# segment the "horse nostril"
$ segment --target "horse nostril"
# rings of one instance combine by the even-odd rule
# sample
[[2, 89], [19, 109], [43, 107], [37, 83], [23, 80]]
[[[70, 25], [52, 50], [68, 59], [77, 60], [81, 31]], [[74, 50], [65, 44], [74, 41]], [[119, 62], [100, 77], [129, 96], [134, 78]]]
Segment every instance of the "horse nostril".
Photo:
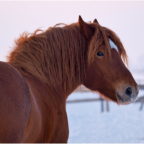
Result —
[[125, 92], [128, 96], [131, 96], [132, 94], [132, 88], [130, 87], [128, 87]]

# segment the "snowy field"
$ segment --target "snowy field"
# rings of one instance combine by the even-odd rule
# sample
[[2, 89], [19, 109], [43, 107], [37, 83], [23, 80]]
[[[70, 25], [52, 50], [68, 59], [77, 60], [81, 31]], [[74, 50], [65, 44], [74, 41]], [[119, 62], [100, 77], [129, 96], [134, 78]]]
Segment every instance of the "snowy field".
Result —
[[[69, 142], [72, 143], [82, 143], [80, 142], [87, 143], [117, 143], [115, 142], [122, 143], [140, 143], [138, 142], [144, 143], [144, 110], [140, 111], [139, 110], [140, 105], [139, 103], [120, 106], [112, 102], [110, 104], [110, 112], [107, 112], [101, 113], [100, 108], [100, 102], [90, 102], [86, 103], [83, 103], [67, 104], [67, 110], [69, 123], [70, 131]], [[76, 99], [92, 97], [97, 97], [97, 95], [93, 93], [87, 92], [89, 93], [74, 93], [68, 98], [71, 99]]]
[[[135, 103], [127, 105], [118, 105], [112, 102], [109, 103], [110, 107], [110, 111], [108, 112], [101, 112], [101, 106], [100, 102], [82, 102], [84, 103], [79, 103], [67, 104], [67, 109], [69, 124], [70, 131], [69, 140], [70, 143], [124, 143], [144, 143], [144, 109], [141, 111], [139, 111], [140, 105], [140, 103]], [[93, 93], [89, 92], [81, 93], [75, 92], [70, 95], [68, 99], [69, 100], [81, 99], [88, 98], [97, 98], [100, 96], [96, 93]], [[138, 83], [144, 84], [144, 74], [143, 72], [139, 73], [133, 72], [133, 75], [137, 82]], [[139, 91], [139, 97], [144, 95], [144, 91], [140, 90], [142, 91]]]

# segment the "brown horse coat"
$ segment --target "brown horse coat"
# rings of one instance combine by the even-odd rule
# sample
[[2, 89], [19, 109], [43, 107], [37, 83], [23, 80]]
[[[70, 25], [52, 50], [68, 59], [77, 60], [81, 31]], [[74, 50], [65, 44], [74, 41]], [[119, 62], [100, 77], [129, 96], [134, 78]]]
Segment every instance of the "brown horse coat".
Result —
[[[36, 32], [33, 34], [23, 34], [16, 42], [15, 48], [9, 57], [8, 64], [0, 62], [0, 142], [56, 142], [63, 143], [68, 141], [68, 124], [66, 110], [66, 99], [71, 92], [81, 84], [83, 84], [92, 90], [98, 91], [113, 101], [122, 103], [129, 102], [135, 98], [137, 94], [137, 85], [132, 76], [123, 63], [121, 57], [126, 58], [126, 53], [121, 42], [114, 32], [106, 28], [101, 26], [97, 23], [85, 23], [80, 17], [78, 23], [73, 24], [62, 27], [54, 27], [50, 28], [46, 31], [40, 33]], [[111, 48], [107, 40], [110, 39], [118, 46], [118, 52]]]

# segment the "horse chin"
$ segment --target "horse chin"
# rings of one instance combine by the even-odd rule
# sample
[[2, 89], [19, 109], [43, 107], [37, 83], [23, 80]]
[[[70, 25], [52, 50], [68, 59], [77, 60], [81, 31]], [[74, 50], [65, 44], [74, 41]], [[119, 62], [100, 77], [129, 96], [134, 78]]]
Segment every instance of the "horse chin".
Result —
[[114, 97], [110, 97], [98, 91], [97, 92], [104, 100], [108, 101], [112, 101], [118, 104], [119, 105], [126, 105], [132, 103], [137, 99], [135, 98], [121, 98], [123, 97], [116, 93], [112, 96]]
[[116, 102], [117, 104], [117, 99], [115, 99], [115, 100], [111, 98], [100, 92], [98, 92], [99, 94], [104, 100]]

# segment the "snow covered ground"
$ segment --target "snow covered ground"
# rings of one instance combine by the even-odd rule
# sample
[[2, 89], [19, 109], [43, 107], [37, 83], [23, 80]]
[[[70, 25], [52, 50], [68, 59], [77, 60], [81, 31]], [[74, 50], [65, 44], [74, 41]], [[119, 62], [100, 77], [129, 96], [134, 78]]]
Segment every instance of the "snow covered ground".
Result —
[[[97, 143], [117, 143], [115, 142], [124, 143], [134, 143], [143, 142], [144, 144], [144, 110], [140, 111], [139, 110], [140, 105], [139, 103], [120, 106], [112, 102], [110, 104], [110, 112], [107, 112], [101, 113], [100, 108], [100, 102], [90, 102], [86, 103], [83, 103], [67, 104], [67, 109], [69, 124], [70, 131], [69, 140], [70, 143], [79, 143], [83, 142], [84, 144], [85, 142], [92, 143], [90, 142]], [[71, 99], [88, 98], [97, 97], [97, 94], [92, 93], [88, 92], [89, 93], [74, 93], [68, 98]]]
[[[69, 140], [70, 143], [124, 143], [144, 143], [144, 109], [141, 111], [139, 111], [140, 105], [140, 103], [135, 103], [127, 105], [118, 105], [112, 102], [110, 102], [110, 112], [106, 112], [102, 113], [101, 111], [100, 102], [82, 102], [84, 103], [79, 103], [67, 104], [67, 109], [69, 124], [70, 131]], [[74, 92], [76, 93], [72, 93], [69, 97], [68, 100], [80, 99], [89, 98], [96, 98], [100, 96], [96, 93], [87, 92], [83, 93], [82, 93]], [[138, 73], [134, 72], [133, 74], [138, 83], [143, 83], [144, 85], [144, 73]], [[144, 91], [140, 90], [139, 95], [140, 96], [144, 95]]]

